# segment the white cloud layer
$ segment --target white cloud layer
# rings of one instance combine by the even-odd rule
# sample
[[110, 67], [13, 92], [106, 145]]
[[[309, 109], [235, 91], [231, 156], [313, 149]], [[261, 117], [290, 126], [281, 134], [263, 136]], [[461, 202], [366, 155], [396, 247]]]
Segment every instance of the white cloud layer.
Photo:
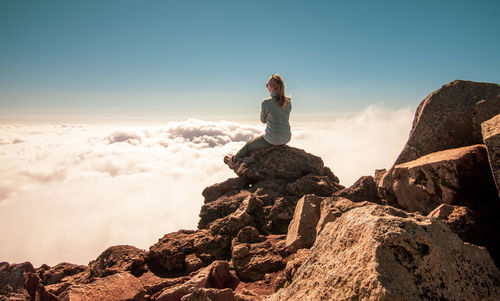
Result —
[[[161, 126], [94, 126], [74, 124], [31, 126], [27, 125], [6, 125], [0, 127], [0, 221], [1, 261], [15, 262], [30, 261], [36, 266], [46, 263], [52, 266], [63, 261], [86, 264], [110, 245], [127, 244], [146, 249], [165, 234], [180, 229], [196, 229], [199, 211], [203, 202], [202, 191], [205, 187], [235, 176], [223, 163], [223, 155], [236, 152], [248, 140], [262, 133], [265, 126], [261, 124], [249, 125], [226, 121], [215, 122], [190, 119], [182, 122], [171, 122]], [[346, 186], [351, 185], [359, 176], [373, 174], [374, 169], [390, 167], [407, 139], [413, 114], [409, 109], [393, 111], [370, 107], [356, 115], [327, 122], [311, 122], [299, 125], [292, 124], [292, 140], [289, 144], [321, 157]]]

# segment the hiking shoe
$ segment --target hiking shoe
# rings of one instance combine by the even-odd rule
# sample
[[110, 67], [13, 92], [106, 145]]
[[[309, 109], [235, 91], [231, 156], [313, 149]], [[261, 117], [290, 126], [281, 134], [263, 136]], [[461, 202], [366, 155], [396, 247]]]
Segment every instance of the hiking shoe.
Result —
[[228, 165], [230, 168], [234, 168], [235, 164], [234, 160], [234, 156], [230, 155], [226, 155], [224, 158], [224, 163]]

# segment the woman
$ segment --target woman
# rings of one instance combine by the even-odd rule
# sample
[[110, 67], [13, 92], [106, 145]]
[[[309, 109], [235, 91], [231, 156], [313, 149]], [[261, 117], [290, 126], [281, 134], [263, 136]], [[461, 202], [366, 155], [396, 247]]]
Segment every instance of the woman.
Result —
[[288, 143], [291, 139], [291, 132], [289, 122], [289, 117], [291, 109], [291, 101], [290, 97], [285, 96], [285, 89], [283, 80], [278, 74], [274, 74], [269, 79], [266, 85], [270, 93], [271, 97], [262, 101], [261, 105], [260, 120], [266, 124], [265, 134], [249, 140], [233, 157], [228, 155], [224, 157], [224, 162], [231, 166], [241, 158], [247, 156], [250, 152], [276, 145], [280, 145]]

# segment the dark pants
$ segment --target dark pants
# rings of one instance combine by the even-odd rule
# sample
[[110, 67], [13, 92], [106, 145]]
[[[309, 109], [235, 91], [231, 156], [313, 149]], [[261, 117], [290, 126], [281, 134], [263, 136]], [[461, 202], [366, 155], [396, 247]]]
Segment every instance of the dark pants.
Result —
[[238, 152], [235, 156], [234, 159], [235, 163], [238, 159], [245, 157], [250, 153], [257, 150], [272, 146], [272, 144], [271, 144], [264, 139], [263, 135], [254, 138], [248, 141]]

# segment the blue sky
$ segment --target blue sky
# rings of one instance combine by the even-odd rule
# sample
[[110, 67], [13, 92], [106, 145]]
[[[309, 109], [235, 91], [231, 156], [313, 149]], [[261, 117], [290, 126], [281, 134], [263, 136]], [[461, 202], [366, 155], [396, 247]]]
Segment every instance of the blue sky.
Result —
[[116, 118], [125, 117], [179, 119], [192, 117], [210, 119], [233, 116], [254, 116], [259, 109], [260, 100], [268, 96], [265, 84], [268, 77], [274, 73], [282, 75], [294, 102], [294, 114], [336, 114], [357, 111], [369, 105], [378, 104], [389, 108], [416, 107], [425, 96], [445, 83], [457, 79], [500, 83], [500, 1], [110, 1], [0, 1], [0, 118], [22, 121], [37, 118]]

